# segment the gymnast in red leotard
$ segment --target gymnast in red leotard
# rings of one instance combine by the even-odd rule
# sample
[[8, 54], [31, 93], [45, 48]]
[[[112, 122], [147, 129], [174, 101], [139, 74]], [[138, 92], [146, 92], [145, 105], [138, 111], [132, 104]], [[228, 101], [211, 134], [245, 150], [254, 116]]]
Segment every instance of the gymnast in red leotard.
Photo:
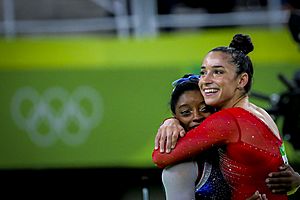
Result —
[[232, 195], [232, 199], [245, 199], [253, 194], [257, 190], [267, 195], [268, 199], [287, 199], [285, 195], [278, 195], [272, 194], [265, 184], [265, 179], [270, 171], [277, 171], [277, 169], [283, 162], [279, 149], [282, 143], [282, 141], [274, 135], [268, 127], [258, 118], [245, 109], [236, 107], [223, 110], [213, 114], [203, 121], [201, 125], [191, 131], [185, 136], [185, 140], [179, 140], [175, 149], [170, 154], [162, 154], [157, 151], [154, 152], [153, 157], [154, 162], [160, 167], [164, 167], [187, 159], [187, 156], [191, 158], [208, 149], [213, 146], [220, 146], [220, 167], [225, 179], [233, 190]]
[[[247, 54], [254, 49], [249, 36], [245, 35], [237, 34], [233, 39], [229, 47], [219, 47], [210, 51], [204, 59], [201, 69], [201, 78], [199, 82], [200, 89], [206, 104], [219, 109], [219, 111], [213, 114], [203, 121], [201, 125], [187, 133], [183, 138], [178, 140], [175, 149], [173, 141], [178, 139], [178, 135], [166, 135], [159, 133], [156, 138], [156, 147], [152, 154], [153, 162], [159, 167], [164, 167], [175, 164], [196, 156], [212, 147], [220, 147], [219, 153], [220, 157], [220, 168], [226, 181], [232, 189], [232, 195], [231, 199], [238, 200], [245, 199], [250, 196], [256, 191], [266, 194], [268, 199], [287, 199], [287, 195], [283, 194], [273, 194], [266, 185], [265, 180], [270, 172], [278, 171], [279, 166], [283, 164], [286, 158], [281, 155], [280, 150], [282, 146], [282, 141], [277, 126], [266, 111], [256, 106], [248, 101], [248, 93], [251, 87], [253, 71], [252, 63]], [[172, 146], [172, 152], [162, 153], [157, 149], [163, 150], [164, 146]], [[168, 139], [165, 145], [166, 138]]]

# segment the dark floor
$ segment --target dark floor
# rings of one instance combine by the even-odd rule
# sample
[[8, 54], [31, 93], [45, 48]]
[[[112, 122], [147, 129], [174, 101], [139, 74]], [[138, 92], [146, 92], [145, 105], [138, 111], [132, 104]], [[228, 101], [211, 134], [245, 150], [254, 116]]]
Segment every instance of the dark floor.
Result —
[[[71, 198], [84, 197], [84, 199], [104, 199], [127, 200], [143, 200], [143, 194], [148, 194], [148, 198], [151, 200], [157, 200], [164, 199], [163, 189], [161, 183], [161, 170], [154, 168], [95, 168], [93, 169], [72, 169], [30, 170], [0, 170], [0, 180], [1, 184], [0, 188], [0, 199], [6, 199], [1, 197], [10, 196], [10, 197], [22, 195], [23, 199], [45, 199], [42, 197], [64, 197]], [[142, 193], [142, 188], [145, 188], [146, 193]]]
[[[165, 200], [164, 193], [161, 181], [161, 170], [157, 168], [102, 168], [84, 169], [77, 169], [21, 170], [0, 170], [0, 199], [13, 199], [22, 196], [22, 199], [44, 199], [48, 198], [57, 199], [99, 199], [122, 200]], [[290, 200], [300, 200], [300, 190], [297, 193], [289, 197]], [[147, 198], [144, 198], [143, 195], [148, 193]], [[145, 188], [146, 193], [143, 193], [142, 188]], [[297, 167], [294, 168], [299, 171]]]

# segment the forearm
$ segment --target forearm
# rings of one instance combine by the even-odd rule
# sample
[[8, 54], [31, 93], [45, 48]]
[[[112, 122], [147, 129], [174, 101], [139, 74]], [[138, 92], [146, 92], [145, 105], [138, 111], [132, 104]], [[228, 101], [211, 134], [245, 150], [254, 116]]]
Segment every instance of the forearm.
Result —
[[173, 165], [180, 162], [185, 160], [190, 159], [197, 155], [199, 153], [192, 151], [194, 152], [187, 153], [187, 151], [182, 150], [180, 143], [179, 145], [178, 143], [175, 149], [174, 149], [169, 153], [162, 153], [158, 150], [154, 150], [152, 154], [152, 159], [156, 166], [160, 168], [164, 168], [168, 166]]
[[219, 144], [223, 144], [225, 140], [226, 136], [226, 134], [222, 135], [225, 137], [216, 137], [214, 138], [212, 134], [208, 133], [204, 128], [199, 127], [195, 129], [187, 133], [188, 134], [184, 137], [179, 139], [175, 148], [169, 153], [162, 153], [158, 150], [154, 150], [152, 154], [152, 157], [153, 161], [158, 167], [163, 168], [167, 166], [171, 165], [187, 160], [192, 159], [204, 151], [210, 148], [215, 144], [217, 143]]
[[[162, 153], [158, 150], [154, 150], [152, 156], [153, 161], [157, 166], [162, 168], [171, 165], [181, 162], [185, 160], [193, 158], [204, 151], [216, 145], [223, 145], [232, 140], [239, 134], [236, 122], [232, 116], [225, 113], [216, 115], [212, 115], [201, 123], [199, 126], [189, 131], [184, 137], [179, 139], [175, 148], [171, 152], [167, 153]], [[218, 124], [218, 126], [215, 125]]]

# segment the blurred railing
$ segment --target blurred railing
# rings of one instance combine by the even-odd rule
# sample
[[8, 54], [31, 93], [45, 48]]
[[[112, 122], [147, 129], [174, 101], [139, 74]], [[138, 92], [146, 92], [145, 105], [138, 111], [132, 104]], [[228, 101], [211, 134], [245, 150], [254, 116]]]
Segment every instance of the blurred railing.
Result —
[[[120, 38], [126, 38], [131, 36], [138, 37], [153, 37], [159, 34], [160, 28], [185, 28], [212, 27], [238, 25], [259, 25], [276, 26], [286, 24], [290, 13], [286, 10], [282, 10], [281, 0], [269, 0], [265, 9], [236, 9], [232, 12], [217, 14], [212, 14], [202, 11], [196, 12], [174, 13], [161, 15], [157, 11], [157, 0], [63, 0], [56, 0], [51, 2], [60, 2], [62, 3], [43, 3], [39, 3], [37, 7], [30, 12], [35, 12], [44, 7], [51, 6], [57, 6], [51, 10], [57, 10], [61, 9], [59, 17], [45, 18], [32, 17], [28, 19], [21, 18], [19, 14], [25, 6], [23, 4], [31, 5], [28, 0], [0, 0], [3, 14], [0, 18], [0, 34], [2, 34], [7, 38], [12, 38], [19, 34], [41, 34], [91, 32], [107, 32], [115, 34]], [[89, 3], [89, 6], [83, 7], [82, 12], [88, 13], [92, 10], [96, 10], [98, 14], [88, 15], [88, 14], [83, 17], [75, 13], [73, 17], [64, 17], [62, 13], [72, 9], [74, 5], [80, 6]], [[33, 4], [38, 0], [30, 0]], [[42, 1], [47, 2], [47, 0]]]

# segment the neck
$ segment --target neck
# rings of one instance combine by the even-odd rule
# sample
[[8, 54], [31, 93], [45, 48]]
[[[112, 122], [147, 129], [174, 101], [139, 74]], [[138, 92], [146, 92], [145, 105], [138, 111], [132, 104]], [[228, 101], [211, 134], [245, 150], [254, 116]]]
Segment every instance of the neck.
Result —
[[242, 106], [245, 102], [247, 99], [246, 97], [248, 96], [245, 94], [243, 94], [239, 96], [231, 107], [242, 107]]
[[245, 105], [248, 101], [248, 95], [246, 93], [242, 93], [244, 94], [241, 94], [236, 98], [228, 104], [222, 108], [221, 109], [227, 108], [240, 107], [245, 107]]

